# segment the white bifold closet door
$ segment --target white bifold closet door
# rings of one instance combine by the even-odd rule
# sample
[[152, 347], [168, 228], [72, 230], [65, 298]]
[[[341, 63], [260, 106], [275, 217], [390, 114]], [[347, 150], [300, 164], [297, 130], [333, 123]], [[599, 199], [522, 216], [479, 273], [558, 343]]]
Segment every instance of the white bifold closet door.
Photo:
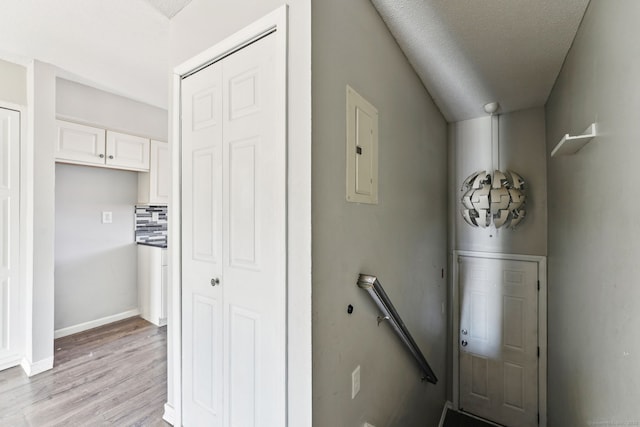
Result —
[[0, 370], [19, 364], [20, 355], [18, 331], [20, 327], [19, 322], [20, 303], [18, 274], [19, 268], [19, 191], [20, 112], [8, 109], [0, 108]]
[[182, 83], [182, 228], [183, 422], [184, 426], [285, 426], [286, 409], [286, 140], [281, 131], [285, 91], [276, 75], [275, 35], [265, 37], [184, 79]]

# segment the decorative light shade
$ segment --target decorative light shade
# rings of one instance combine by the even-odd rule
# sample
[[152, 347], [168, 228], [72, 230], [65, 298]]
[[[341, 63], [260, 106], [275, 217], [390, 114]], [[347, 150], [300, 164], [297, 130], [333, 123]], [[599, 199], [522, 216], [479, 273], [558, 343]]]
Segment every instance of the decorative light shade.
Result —
[[465, 191], [461, 201], [463, 208], [461, 213], [466, 222], [473, 227], [488, 228], [492, 222], [497, 229], [504, 226], [515, 228], [526, 215], [525, 206], [524, 180], [517, 174], [511, 171], [503, 172], [496, 169], [493, 173], [486, 171], [479, 171], [471, 175], [465, 180], [461, 191]]

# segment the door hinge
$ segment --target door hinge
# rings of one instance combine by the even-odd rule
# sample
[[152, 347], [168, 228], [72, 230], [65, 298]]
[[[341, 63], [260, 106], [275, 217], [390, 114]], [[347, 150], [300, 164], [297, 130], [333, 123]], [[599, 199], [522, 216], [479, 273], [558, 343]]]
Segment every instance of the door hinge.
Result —
[[540, 282], [538, 279], [537, 284], [537, 288], [539, 292], [540, 289]]
[[537, 413], [537, 423], [539, 426], [540, 422], [540, 415], [541, 414]]
[[537, 350], [537, 356], [539, 359], [540, 355], [540, 348], [538, 345]]

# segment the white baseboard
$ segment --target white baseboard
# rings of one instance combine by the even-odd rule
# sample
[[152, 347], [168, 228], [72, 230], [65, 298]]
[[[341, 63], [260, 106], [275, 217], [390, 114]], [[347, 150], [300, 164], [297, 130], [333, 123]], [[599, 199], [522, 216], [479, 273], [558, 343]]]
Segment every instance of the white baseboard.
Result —
[[450, 401], [446, 401], [444, 405], [440, 420], [438, 426], [439, 427], [443, 427], [446, 416], [447, 410], [453, 408], [453, 403]]
[[81, 332], [101, 326], [121, 320], [139, 315], [140, 311], [136, 308], [131, 310], [87, 322], [72, 326], [60, 329], [54, 331], [54, 337], [55, 339]]
[[36, 362], [32, 362], [23, 357], [21, 364], [20, 364], [26, 374], [30, 377], [38, 374], [44, 372], [53, 368], [54, 358], [50, 357]]
[[20, 365], [22, 357], [18, 354], [11, 352], [6, 352], [2, 351], [4, 352], [0, 352], [0, 371], [14, 367]]
[[172, 425], [172, 426], [176, 426], [176, 415], [175, 410], [172, 405], [168, 404], [170, 403], [165, 403], [164, 408], [163, 420]]

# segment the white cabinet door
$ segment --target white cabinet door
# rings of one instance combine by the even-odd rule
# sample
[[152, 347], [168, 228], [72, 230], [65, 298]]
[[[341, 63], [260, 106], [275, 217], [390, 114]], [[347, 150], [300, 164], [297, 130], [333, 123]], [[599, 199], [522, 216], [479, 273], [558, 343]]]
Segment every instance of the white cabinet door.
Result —
[[186, 78], [182, 84], [182, 106], [183, 260], [182, 297], [183, 353], [183, 426], [284, 426], [286, 410], [286, 140], [283, 132], [285, 88], [278, 84], [285, 79], [276, 77], [275, 56], [275, 36], [271, 35]]
[[166, 282], [167, 266], [162, 264], [163, 254], [167, 250], [157, 247], [142, 245], [138, 245], [138, 303], [141, 317], [150, 322], [158, 326], [164, 326], [166, 323]]
[[169, 200], [170, 182], [170, 174], [169, 151], [168, 144], [164, 142], [152, 140], [151, 142], [150, 189], [150, 203], [157, 204], [167, 204]]
[[167, 142], [151, 140], [150, 151], [150, 165], [148, 173], [140, 173], [138, 179], [138, 203], [145, 204], [158, 204], [163, 205], [168, 204], [170, 187], [170, 171], [169, 150]]
[[460, 257], [460, 307], [459, 354], [460, 408], [468, 412], [501, 424], [517, 426], [537, 426], [538, 400], [538, 359], [537, 355], [538, 335], [537, 264], [533, 262], [467, 257]]
[[168, 277], [168, 266], [164, 264], [161, 268], [161, 283], [160, 302], [160, 306], [159, 315], [161, 320], [163, 324], [166, 324], [167, 314]]
[[116, 168], [144, 171], [149, 171], [149, 154], [150, 140], [145, 138], [116, 132], [111, 131], [107, 131], [106, 136], [106, 165]]
[[100, 165], [105, 165], [105, 130], [89, 126], [58, 120], [56, 120], [57, 132], [57, 136], [55, 148], [55, 156], [56, 160], [64, 162]]
[[18, 308], [20, 304], [20, 284], [18, 279], [19, 265], [19, 187], [20, 113], [16, 111], [0, 108], [0, 369], [4, 369], [18, 364], [20, 360], [19, 353], [21, 349], [17, 348], [19, 337], [18, 333], [21, 312]]

